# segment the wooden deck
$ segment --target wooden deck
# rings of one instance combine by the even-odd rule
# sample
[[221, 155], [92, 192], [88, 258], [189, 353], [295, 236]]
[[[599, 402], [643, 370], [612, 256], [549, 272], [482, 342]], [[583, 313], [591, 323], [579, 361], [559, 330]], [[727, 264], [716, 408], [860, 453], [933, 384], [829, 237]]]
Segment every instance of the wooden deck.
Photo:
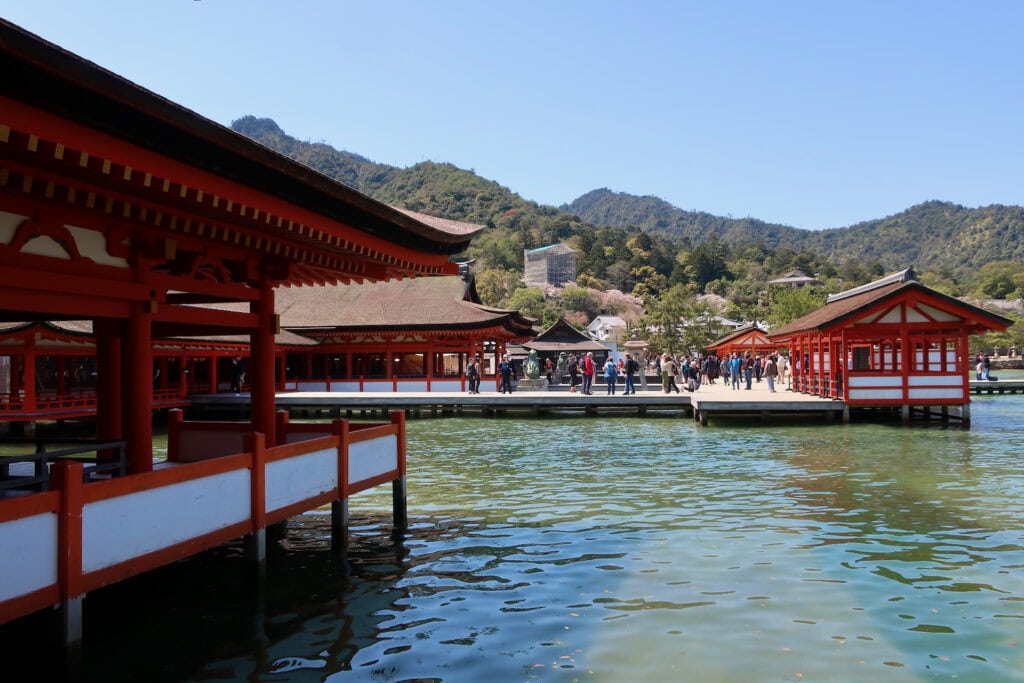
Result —
[[994, 381], [976, 380], [970, 380], [970, 391], [974, 394], [1009, 394], [1024, 393], [1024, 379], [995, 380]]
[[[615, 395], [607, 395], [604, 385], [596, 385], [594, 394], [588, 396], [559, 389], [537, 392], [517, 391], [509, 395], [488, 390], [476, 395], [454, 392], [307, 392], [279, 393], [276, 399], [278, 409], [287, 410], [295, 417], [370, 417], [387, 410], [404, 409], [410, 417], [476, 415], [485, 416], [515, 414], [537, 416], [556, 413], [581, 413], [585, 415], [645, 415], [655, 413], [679, 414], [693, 417], [705, 425], [714, 417], [753, 417], [763, 422], [780, 416], [822, 419], [830, 422], [843, 415], [845, 403], [807, 395], [779, 388], [775, 393], [769, 392], [765, 383], [754, 383], [751, 390], [733, 390], [719, 383], [712, 385], [703, 385], [695, 392], [664, 394], [660, 389], [638, 390], [635, 395], [623, 395], [620, 387]], [[244, 414], [249, 408], [248, 395], [218, 394], [192, 397], [192, 413], [200, 418]]]

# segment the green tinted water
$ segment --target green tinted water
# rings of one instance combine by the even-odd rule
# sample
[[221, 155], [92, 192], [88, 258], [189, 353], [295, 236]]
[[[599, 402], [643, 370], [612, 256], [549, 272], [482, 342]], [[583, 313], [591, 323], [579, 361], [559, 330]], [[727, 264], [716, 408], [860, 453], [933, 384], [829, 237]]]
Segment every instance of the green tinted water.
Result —
[[326, 518], [312, 514], [292, 523], [284, 543], [270, 556], [267, 599], [257, 600], [237, 547], [224, 548], [88, 597], [85, 632], [90, 675], [96, 680], [442, 681], [801, 681], [1024, 681], [1024, 397], [980, 397], [974, 402], [972, 430], [869, 425], [699, 426], [687, 419], [445, 419], [408, 422], [410, 532], [402, 545], [389, 540], [390, 494], [385, 488], [353, 498], [354, 534], [347, 564], [328, 550]]

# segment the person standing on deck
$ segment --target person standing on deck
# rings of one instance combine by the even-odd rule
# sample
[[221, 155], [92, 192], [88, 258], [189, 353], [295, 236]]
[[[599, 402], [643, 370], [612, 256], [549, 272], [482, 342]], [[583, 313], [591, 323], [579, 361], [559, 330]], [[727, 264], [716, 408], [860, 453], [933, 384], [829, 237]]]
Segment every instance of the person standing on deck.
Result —
[[467, 363], [466, 374], [468, 385], [468, 394], [475, 394], [479, 393], [478, 389], [480, 381], [479, 369], [475, 358], [470, 357]]
[[513, 366], [506, 353], [499, 364], [499, 370], [501, 378], [501, 382], [499, 388], [499, 393], [512, 393], [512, 374]]
[[784, 384], [786, 383], [786, 379], [788, 367], [788, 358], [784, 355], [779, 355], [776, 360], [776, 364], [778, 372], [778, 378], [780, 382]]
[[731, 389], [735, 390], [739, 390], [741, 381], [742, 363], [738, 353], [734, 353], [729, 361], [731, 384]]
[[637, 361], [632, 358], [630, 353], [626, 352], [625, 357], [624, 370], [625, 384], [624, 395], [635, 394], [634, 378], [633, 375], [637, 371], [638, 367]]
[[571, 354], [567, 360], [567, 366], [570, 378], [570, 391], [573, 392], [577, 391], [577, 387], [579, 383], [579, 362], [575, 354]]
[[615, 395], [615, 390], [617, 375], [616, 366], [610, 355], [605, 362], [604, 370], [604, 374], [607, 385], [607, 395]]
[[233, 360], [232, 372], [231, 389], [235, 394], [236, 396], [240, 396], [240, 392], [244, 379], [244, 365], [241, 356], [236, 355]]
[[742, 364], [745, 382], [745, 390], [752, 390], [752, 381], [754, 369], [754, 362], [749, 350], [743, 359]]
[[764, 366], [764, 373], [767, 383], [769, 392], [774, 393], [775, 391], [775, 380], [779, 372], [773, 355], [767, 355]]
[[593, 352], [589, 352], [584, 356], [583, 367], [583, 380], [582, 393], [588, 395], [592, 395], [592, 387], [595, 374], [595, 366], [593, 358]]

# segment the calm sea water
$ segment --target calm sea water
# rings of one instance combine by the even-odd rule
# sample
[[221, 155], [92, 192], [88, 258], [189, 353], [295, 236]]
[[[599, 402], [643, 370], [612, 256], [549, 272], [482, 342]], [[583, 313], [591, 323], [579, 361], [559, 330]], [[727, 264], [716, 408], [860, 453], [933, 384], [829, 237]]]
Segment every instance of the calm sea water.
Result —
[[[741, 422], [703, 427], [683, 418], [443, 419], [408, 422], [410, 531], [400, 543], [390, 539], [390, 488], [358, 495], [351, 502], [354, 532], [347, 558], [329, 549], [327, 517], [313, 514], [293, 520], [284, 539], [270, 549], [266, 595], [260, 598], [239, 546], [225, 547], [87, 596], [85, 629], [88, 676], [93, 680], [284, 681], [836, 681], [1024, 681], [1024, 397], [978, 397], [972, 407], [973, 429], [887, 425], [750, 425]], [[10, 680], [48, 671], [49, 662], [32, 644], [4, 653]]]

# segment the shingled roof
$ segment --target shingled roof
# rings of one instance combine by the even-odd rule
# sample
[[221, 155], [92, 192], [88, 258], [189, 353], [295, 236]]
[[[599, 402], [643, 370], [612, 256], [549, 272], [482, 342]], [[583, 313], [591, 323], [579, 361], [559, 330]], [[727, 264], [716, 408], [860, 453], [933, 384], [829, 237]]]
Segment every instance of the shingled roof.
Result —
[[502, 325], [525, 336], [532, 336], [534, 321], [516, 311], [485, 306], [476, 301], [475, 290], [470, 282], [458, 276], [437, 276], [352, 285], [336, 285], [313, 288], [280, 288], [276, 294], [276, 308], [280, 315], [282, 326], [300, 333], [317, 330], [357, 330], [479, 328]]
[[892, 299], [906, 292], [915, 290], [925, 292], [931, 297], [940, 300], [978, 320], [975, 332], [981, 332], [990, 329], [1003, 329], [1013, 321], [939, 292], [928, 287], [915, 280], [913, 270], [909, 268], [870, 283], [830, 296], [824, 306], [769, 333], [768, 337], [777, 342], [801, 332], [821, 331], [841, 323], [887, 300]]

